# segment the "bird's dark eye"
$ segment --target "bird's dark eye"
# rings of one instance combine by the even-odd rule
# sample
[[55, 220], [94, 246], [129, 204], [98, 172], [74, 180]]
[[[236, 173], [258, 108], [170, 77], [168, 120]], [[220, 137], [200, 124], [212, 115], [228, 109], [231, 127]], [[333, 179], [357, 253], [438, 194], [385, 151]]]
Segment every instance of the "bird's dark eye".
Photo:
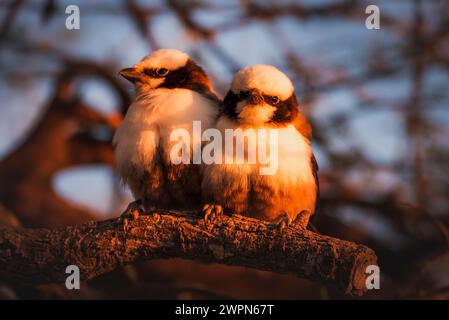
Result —
[[166, 76], [168, 74], [169, 70], [165, 68], [158, 68], [160, 69], [156, 69], [158, 70], [156, 71], [159, 76]]
[[240, 91], [239, 94], [239, 99], [242, 100], [246, 100], [249, 96], [250, 95], [249, 91]]
[[271, 104], [274, 105], [278, 104], [280, 101], [280, 99], [276, 96], [271, 96], [269, 99]]

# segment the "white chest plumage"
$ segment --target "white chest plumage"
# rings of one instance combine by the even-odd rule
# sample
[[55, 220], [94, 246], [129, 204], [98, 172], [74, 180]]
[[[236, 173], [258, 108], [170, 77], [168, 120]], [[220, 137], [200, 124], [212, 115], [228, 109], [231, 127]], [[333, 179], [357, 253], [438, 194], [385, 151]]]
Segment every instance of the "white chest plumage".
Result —
[[312, 151], [310, 143], [306, 138], [299, 133], [293, 125], [290, 125], [285, 128], [278, 129], [279, 135], [279, 166], [277, 178], [281, 185], [295, 184], [303, 182], [308, 183], [314, 183], [314, 176], [312, 171], [311, 162]]
[[[287, 188], [291, 185], [302, 183], [314, 183], [314, 177], [311, 165], [312, 148], [309, 141], [299, 133], [293, 125], [287, 125], [289, 126], [276, 128], [269, 128], [271, 130], [276, 130], [277, 134], [277, 149], [270, 145], [269, 134], [266, 135], [267, 139], [257, 139], [258, 148], [261, 144], [277, 154], [276, 158], [277, 162], [277, 170], [271, 175], [266, 176], [265, 180], [271, 184]], [[237, 175], [251, 175], [253, 179], [260, 175], [260, 170], [261, 164], [257, 163], [253, 165], [245, 163], [246, 164], [230, 164], [220, 165], [221, 169], [225, 171], [229, 174], [232, 172]], [[240, 127], [234, 122], [225, 117], [221, 117], [217, 123], [217, 127], [222, 133], [226, 129], [236, 129]], [[267, 128], [259, 128], [262, 129], [269, 129]], [[251, 128], [257, 130], [258, 128]]]
[[159, 147], [162, 152], [165, 159], [168, 160], [169, 156], [171, 143], [169, 138], [172, 130], [181, 128], [185, 129], [191, 133], [192, 129], [192, 124], [194, 120], [200, 120], [204, 129], [212, 126], [217, 113], [218, 109], [214, 102], [206, 98], [194, 91], [186, 89], [156, 89], [146, 95], [138, 97], [135, 102], [131, 105], [124, 120], [118, 129], [114, 137], [115, 152], [118, 167], [132, 164], [137, 165], [144, 165], [152, 162], [157, 148]]
[[[209, 165], [204, 168], [202, 188], [203, 198], [206, 202], [214, 202], [222, 205], [226, 210], [267, 220], [275, 220], [283, 211], [293, 218], [304, 210], [313, 213], [315, 206], [317, 187], [311, 162], [312, 153], [310, 142], [292, 125], [287, 126], [276, 128], [278, 137], [277, 149], [272, 149], [271, 142], [264, 140], [257, 140], [258, 146], [270, 144], [270, 152], [277, 150], [277, 169], [272, 175], [262, 175], [260, 171], [261, 163], [251, 164], [247, 162], [243, 164], [230, 163], [215, 164]], [[225, 117], [220, 117], [216, 127], [222, 132], [226, 129], [239, 129], [238, 123]]]

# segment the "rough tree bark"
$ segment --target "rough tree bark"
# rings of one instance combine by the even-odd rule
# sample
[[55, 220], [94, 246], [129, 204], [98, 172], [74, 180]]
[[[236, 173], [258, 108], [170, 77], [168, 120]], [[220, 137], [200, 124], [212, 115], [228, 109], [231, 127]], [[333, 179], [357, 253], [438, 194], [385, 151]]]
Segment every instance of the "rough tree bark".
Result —
[[82, 279], [88, 280], [110, 271], [120, 266], [146, 260], [155, 259], [181, 258], [201, 261], [243, 266], [280, 273], [291, 274], [323, 283], [333, 285], [351, 295], [362, 295], [365, 291], [366, 265], [377, 264], [377, 258], [374, 252], [365, 246], [289, 226], [279, 230], [275, 225], [262, 221], [237, 215], [218, 217], [207, 223], [196, 213], [157, 210], [148, 215], [140, 215], [137, 219], [131, 220], [126, 229], [120, 218], [54, 229], [0, 228], [0, 276], [16, 283], [33, 284], [59, 282], [64, 283], [67, 276], [64, 271], [68, 265], [77, 265], [80, 269]]

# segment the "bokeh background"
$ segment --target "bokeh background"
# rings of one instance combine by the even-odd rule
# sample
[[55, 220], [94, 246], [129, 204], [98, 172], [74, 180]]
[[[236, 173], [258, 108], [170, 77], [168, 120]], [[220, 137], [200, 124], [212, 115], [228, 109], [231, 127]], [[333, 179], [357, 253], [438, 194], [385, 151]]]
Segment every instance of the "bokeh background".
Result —
[[[234, 72], [242, 67], [258, 63], [274, 64], [293, 79], [302, 110], [313, 124], [313, 144], [320, 168], [321, 204], [315, 224], [320, 233], [366, 244], [376, 251], [381, 269], [381, 290], [369, 292], [364, 298], [449, 298], [449, 2], [444, 0], [359, 0], [248, 1], [170, 0], [164, 1], [110, 0], [0, 0], [0, 224], [4, 226], [53, 227], [118, 216], [131, 199], [114, 172], [111, 137], [134, 94], [130, 84], [116, 76], [119, 70], [132, 65], [156, 48], [176, 48], [186, 51], [207, 70], [219, 95], [224, 96]], [[307, 280], [244, 268], [202, 264], [180, 260], [165, 260], [129, 266], [83, 284], [81, 290], [67, 291], [63, 284], [23, 287], [0, 278], [0, 298], [8, 298], [299, 298], [346, 298], [342, 293]], [[71, 4], [79, 5], [81, 13], [81, 30], [67, 30], [65, 8]], [[380, 7], [381, 30], [367, 30], [365, 8], [372, 3]]]

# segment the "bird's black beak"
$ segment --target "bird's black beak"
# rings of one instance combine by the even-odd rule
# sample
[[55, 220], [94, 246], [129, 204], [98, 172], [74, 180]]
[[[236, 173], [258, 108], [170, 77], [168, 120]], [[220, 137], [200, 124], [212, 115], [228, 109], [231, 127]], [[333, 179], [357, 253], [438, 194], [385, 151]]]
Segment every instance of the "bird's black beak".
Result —
[[119, 74], [120, 75], [129, 81], [133, 83], [138, 82], [136, 81], [141, 81], [142, 77], [142, 74], [134, 68], [125, 68], [120, 71]]

